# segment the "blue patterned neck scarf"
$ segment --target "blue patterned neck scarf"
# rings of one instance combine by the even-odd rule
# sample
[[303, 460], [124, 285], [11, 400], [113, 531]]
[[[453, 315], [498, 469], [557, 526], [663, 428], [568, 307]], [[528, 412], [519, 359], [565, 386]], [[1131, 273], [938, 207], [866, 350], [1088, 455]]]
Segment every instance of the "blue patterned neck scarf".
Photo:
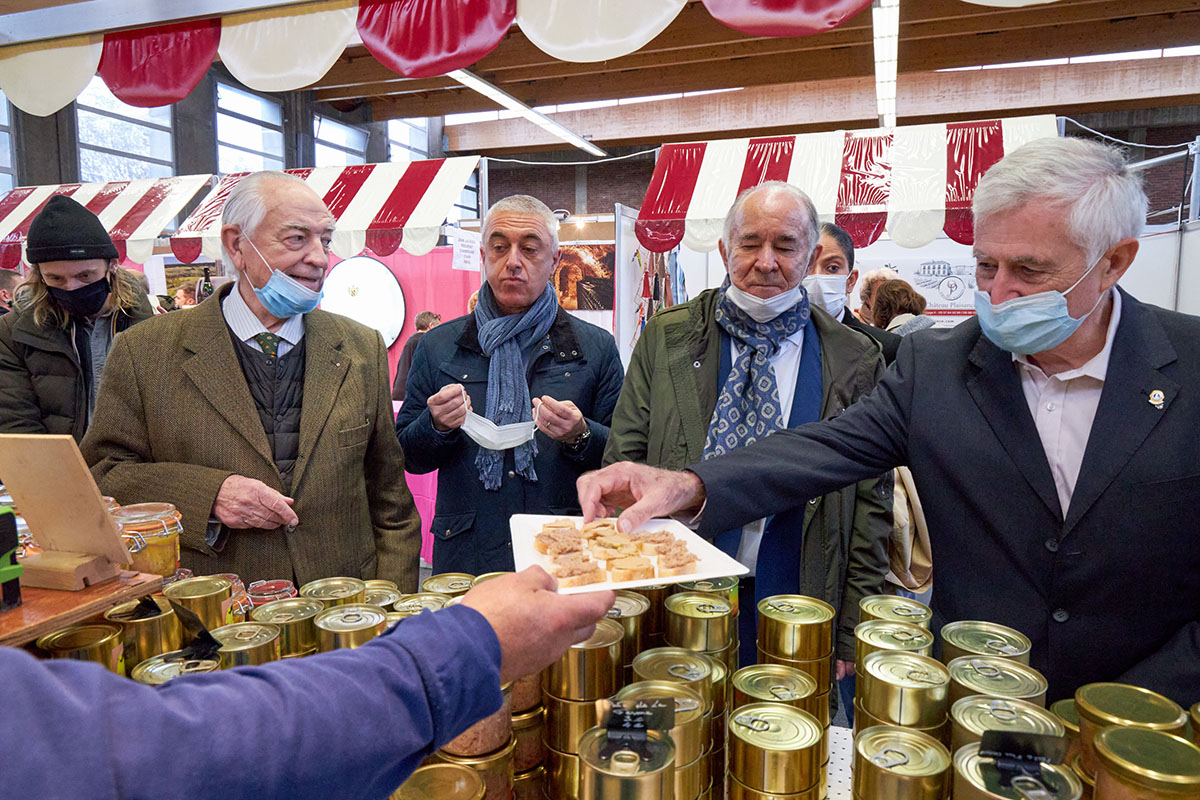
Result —
[[752, 443], [786, 427], [787, 421], [783, 416], [778, 381], [769, 359], [776, 354], [783, 341], [806, 325], [811, 313], [807, 293], [803, 293], [801, 301], [769, 322], [761, 323], [755, 321], [733, 303], [726, 295], [727, 282], [720, 290], [715, 312], [715, 321], [737, 343], [742, 346], [733, 359], [730, 372], [719, 394], [709, 429], [703, 456], [707, 460]]
[[[481, 288], [474, 314], [478, 329], [478, 340], [484, 355], [489, 358], [489, 366], [485, 417], [498, 425], [529, 421], [532, 417], [532, 406], [525, 366], [525, 355], [533, 345], [548, 333], [558, 313], [558, 298], [553, 286], [548, 283], [540, 296], [523, 314], [503, 315], [497, 305], [489, 284], [485, 283]], [[479, 448], [475, 460], [480, 479], [487, 490], [500, 490], [505, 452]], [[516, 472], [529, 481], [537, 481], [533, 460], [537, 453], [536, 440], [530, 440], [513, 449]]]

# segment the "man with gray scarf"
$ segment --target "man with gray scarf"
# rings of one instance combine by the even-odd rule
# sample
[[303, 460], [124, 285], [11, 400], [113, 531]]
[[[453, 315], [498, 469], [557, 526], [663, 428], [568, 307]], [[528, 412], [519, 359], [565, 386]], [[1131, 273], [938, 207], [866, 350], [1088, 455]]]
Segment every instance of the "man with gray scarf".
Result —
[[571, 317], [560, 306], [550, 279], [559, 261], [557, 220], [546, 205], [529, 196], [515, 195], [495, 203], [486, 215], [482, 230], [482, 256], [486, 277], [474, 312], [427, 331], [418, 346], [409, 375], [406, 400], [396, 423], [410, 473], [439, 471], [437, 506], [431, 528], [434, 535], [433, 571], [474, 573], [514, 569], [508, 518], [513, 514], [579, 514], [574, 480], [585, 471], [599, 468], [623, 374], [615, 342], [609, 332]]

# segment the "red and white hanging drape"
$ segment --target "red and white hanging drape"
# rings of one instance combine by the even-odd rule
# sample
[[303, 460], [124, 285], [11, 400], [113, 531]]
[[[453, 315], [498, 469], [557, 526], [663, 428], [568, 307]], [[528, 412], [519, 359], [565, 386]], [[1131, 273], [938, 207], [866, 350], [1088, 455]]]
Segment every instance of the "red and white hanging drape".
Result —
[[156, 179], [19, 187], [0, 197], [0, 267], [13, 270], [25, 259], [24, 252], [28, 232], [33, 220], [55, 194], [69, 196], [96, 214], [109, 233], [122, 257], [137, 263], [145, 263], [152, 254], [155, 240], [199, 190], [211, 181], [211, 174]]
[[[437, 245], [442, 225], [478, 162], [478, 156], [453, 158], [326, 168], [287, 170], [304, 180], [326, 204], [337, 222], [331, 248], [337, 256], [348, 258], [369, 249], [377, 255], [390, 255], [399, 247], [414, 255], [425, 255]], [[220, 231], [222, 210], [230, 191], [248, 172], [226, 175], [181, 226], [171, 241], [172, 251], [180, 261], [191, 263], [203, 255], [215, 260], [221, 257]]]
[[1033, 139], [1057, 136], [1057, 126], [1052, 115], [999, 120], [897, 127], [892, 129], [735, 139], [667, 145], [662, 148], [635, 227], [638, 240], [649, 250], [665, 253], [681, 243], [695, 251], [711, 251], [717, 246], [726, 213], [741, 190], [769, 180], [785, 181], [807, 192], [823, 220], [835, 222], [849, 232], [858, 248], [876, 241], [885, 229], [893, 240], [905, 247], [920, 247], [944, 232], [952, 239], [966, 244], [973, 241], [970, 207], [976, 185], [983, 173], [1006, 153]]

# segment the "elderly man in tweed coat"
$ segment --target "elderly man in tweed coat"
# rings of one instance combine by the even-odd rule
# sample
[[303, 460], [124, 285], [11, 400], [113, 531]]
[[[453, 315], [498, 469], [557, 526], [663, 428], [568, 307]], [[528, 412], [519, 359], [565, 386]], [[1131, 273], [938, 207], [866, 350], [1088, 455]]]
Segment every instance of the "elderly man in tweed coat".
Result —
[[93, 423], [82, 450], [102, 491], [124, 504], [161, 500], [175, 504], [183, 515], [182, 564], [197, 574], [234, 572], [246, 581], [284, 578], [302, 583], [329, 576], [391, 579], [407, 591], [415, 591], [420, 534], [417, 514], [404, 480], [403, 454], [394, 434], [386, 349], [379, 334], [346, 318], [315, 309], [326, 270], [333, 219], [319, 197], [302, 181], [281, 173], [260, 173], [243, 179], [230, 194], [223, 211], [222, 241], [227, 262], [237, 269], [237, 281], [191, 311], [154, 318], [141, 335], [119, 337], [109, 357]]

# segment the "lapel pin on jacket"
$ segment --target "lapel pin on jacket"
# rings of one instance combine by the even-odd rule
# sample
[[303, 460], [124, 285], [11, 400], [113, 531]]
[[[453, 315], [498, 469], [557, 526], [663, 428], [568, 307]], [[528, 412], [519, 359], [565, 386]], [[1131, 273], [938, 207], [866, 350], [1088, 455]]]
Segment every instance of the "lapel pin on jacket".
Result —
[[1163, 391], [1158, 389], [1150, 391], [1149, 397], [1149, 401], [1156, 409], [1161, 410], [1164, 408], [1165, 395]]

